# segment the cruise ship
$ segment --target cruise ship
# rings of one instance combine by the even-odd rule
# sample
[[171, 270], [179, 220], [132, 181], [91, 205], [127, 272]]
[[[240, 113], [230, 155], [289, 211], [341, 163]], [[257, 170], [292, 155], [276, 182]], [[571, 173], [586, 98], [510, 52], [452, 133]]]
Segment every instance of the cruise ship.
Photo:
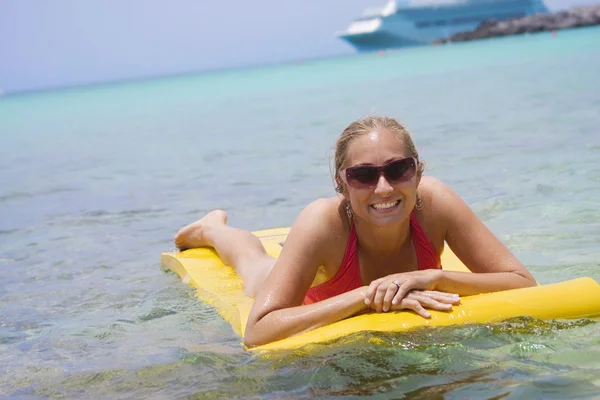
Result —
[[354, 20], [346, 30], [337, 34], [342, 39], [348, 42], [359, 51], [373, 51], [394, 48], [429, 44], [435, 40], [447, 38], [456, 33], [473, 30], [482, 22], [488, 20], [502, 20], [522, 17], [534, 14], [550, 12], [542, 0], [441, 0], [435, 1], [429, 0], [416, 0], [400, 2], [389, 0], [382, 9], [368, 10], [361, 17]]

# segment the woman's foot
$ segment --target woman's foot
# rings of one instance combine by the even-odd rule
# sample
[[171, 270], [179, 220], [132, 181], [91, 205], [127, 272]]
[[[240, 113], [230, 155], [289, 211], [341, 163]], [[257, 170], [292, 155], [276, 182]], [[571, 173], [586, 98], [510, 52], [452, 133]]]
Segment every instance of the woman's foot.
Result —
[[220, 225], [224, 225], [227, 221], [227, 215], [225, 211], [221, 210], [213, 210], [201, 219], [180, 229], [174, 238], [174, 243], [178, 249], [183, 250], [191, 248], [206, 247], [212, 247], [212, 245], [206, 236], [206, 228], [211, 226]]

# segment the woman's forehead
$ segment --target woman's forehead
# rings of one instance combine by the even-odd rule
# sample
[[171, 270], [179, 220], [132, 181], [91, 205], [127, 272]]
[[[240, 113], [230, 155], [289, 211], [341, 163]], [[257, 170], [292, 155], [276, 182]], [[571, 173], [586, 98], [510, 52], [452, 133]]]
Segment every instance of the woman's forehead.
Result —
[[404, 143], [399, 136], [384, 130], [376, 130], [356, 138], [348, 145], [347, 161], [348, 165], [363, 163], [377, 164], [382, 163], [391, 159], [401, 157], [409, 157], [408, 151]]

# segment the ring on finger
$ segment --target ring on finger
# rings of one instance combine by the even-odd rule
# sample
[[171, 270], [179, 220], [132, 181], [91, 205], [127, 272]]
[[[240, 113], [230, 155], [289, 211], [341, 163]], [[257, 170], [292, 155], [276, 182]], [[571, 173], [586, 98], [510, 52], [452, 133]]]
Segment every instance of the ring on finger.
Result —
[[392, 282], [398, 287], [398, 290], [401, 286], [401, 284], [399, 282], [395, 281]]

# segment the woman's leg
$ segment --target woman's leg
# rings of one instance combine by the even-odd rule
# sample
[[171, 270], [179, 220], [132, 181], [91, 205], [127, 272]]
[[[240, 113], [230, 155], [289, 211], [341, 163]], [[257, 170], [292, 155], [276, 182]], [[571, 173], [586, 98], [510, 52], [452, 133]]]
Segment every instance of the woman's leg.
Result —
[[214, 210], [201, 219], [179, 230], [174, 239], [175, 244], [180, 250], [202, 247], [213, 247], [224, 264], [232, 266], [242, 278], [244, 285], [244, 292], [253, 298], [263, 285], [275, 262], [274, 258], [267, 254], [260, 240], [250, 232], [228, 226], [226, 213], [222, 210]]

